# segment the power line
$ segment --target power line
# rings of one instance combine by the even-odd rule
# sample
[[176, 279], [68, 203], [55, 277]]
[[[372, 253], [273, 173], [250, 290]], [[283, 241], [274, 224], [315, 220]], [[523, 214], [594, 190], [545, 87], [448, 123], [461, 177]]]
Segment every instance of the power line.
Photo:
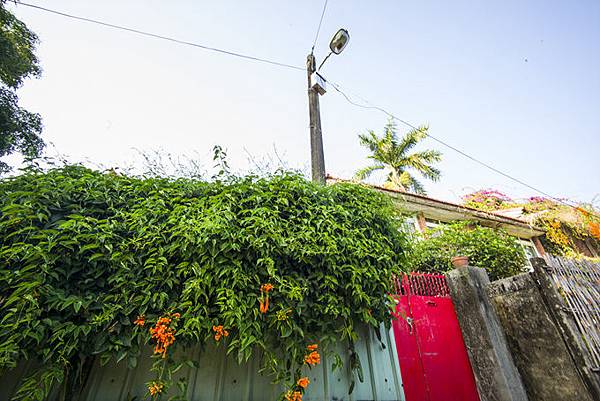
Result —
[[50, 9], [36, 5], [22, 2], [17, 0], [16, 4], [22, 5], [65, 17], [73, 19], [87, 22], [103, 26], [134, 33], [145, 36], [168, 41], [184, 45], [192, 46], [206, 50], [228, 55], [248, 60], [260, 62], [287, 68], [305, 71], [305, 67], [297, 66], [276, 61], [248, 55], [196, 43], [177, 39], [144, 31], [113, 24], [89, 18], [78, 16], [55, 10]]
[[[344, 97], [346, 101], [355, 106], [367, 109], [374, 109], [382, 112], [391, 118], [398, 121], [411, 128], [423, 132], [428, 137], [446, 147], [458, 153], [476, 163], [490, 170], [541, 194], [557, 202], [570, 207], [574, 207], [574, 206], [535, 187], [496, 168], [491, 165], [480, 160], [453, 146], [406, 121], [398, 117], [386, 110], [378, 106], [373, 105], [368, 101], [362, 98], [360, 99], [369, 105], [367, 105], [356, 103], [341, 89], [340, 85], [324, 78], [322, 79], [331, 84], [334, 89]], [[597, 214], [593, 213], [596, 217], [600, 217]]]
[[322, 12], [318, 26], [313, 44], [312, 46], [311, 53], [313, 52], [318, 38], [323, 20], [326, 9], [328, 2], [328, 0], [325, 0]]
[[[129, 32], [145, 36], [199, 48], [248, 60], [255, 61], [297, 70], [305, 71], [304, 67], [297, 66], [272, 60], [252, 56], [231, 51], [182, 40], [122, 26], [71, 14], [16, 0], [14, 3], [69, 18]], [[437, 138], [425, 131], [426, 136], [471, 160], [503, 176], [566, 206], [573, 206], [560, 199], [555, 197], [516, 178], [484, 162]], [[377, 110], [413, 129], [420, 129], [404, 120], [397, 117], [383, 108], [373, 105], [365, 99], [361, 98], [368, 106], [357, 103], [351, 100], [342, 90], [339, 85], [331, 81], [327, 80], [350, 104], [358, 107]], [[322, 12], [312, 48], [314, 50], [317, 41], [328, 2], [328, 0], [325, 0]]]

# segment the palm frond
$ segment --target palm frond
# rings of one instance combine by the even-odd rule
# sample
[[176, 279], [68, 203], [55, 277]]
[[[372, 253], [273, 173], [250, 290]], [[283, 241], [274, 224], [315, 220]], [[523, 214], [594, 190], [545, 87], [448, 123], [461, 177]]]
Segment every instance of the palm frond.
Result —
[[391, 118], [389, 118], [387, 123], [384, 128], [384, 134], [385, 142], [389, 144], [393, 147], [397, 147], [398, 143], [397, 132], [397, 127], [395, 121]]
[[420, 159], [427, 163], [432, 163], [441, 161], [442, 157], [442, 153], [436, 150], [423, 150], [425, 151], [416, 152], [411, 155]]
[[441, 171], [430, 164], [441, 160], [441, 153], [433, 150], [427, 150], [425, 151], [419, 152], [412, 154], [403, 161], [403, 167], [411, 168], [417, 171], [427, 178], [436, 181], [441, 177]]
[[427, 195], [424, 186], [413, 176], [407, 172], [403, 172], [400, 178], [403, 186], [408, 189], [412, 190], [415, 193], [423, 195]]
[[375, 152], [377, 149], [379, 145], [380, 140], [377, 136], [373, 131], [370, 131], [366, 134], [359, 134], [359, 141], [361, 145], [367, 147], [371, 152]]
[[413, 191], [414, 192], [421, 195], [427, 195], [427, 193], [424, 187], [421, 183], [421, 182], [416, 179], [413, 176], [413, 179], [409, 188], [411, 188]]
[[380, 170], [385, 168], [385, 166], [381, 164], [377, 164], [375, 165], [371, 165], [360, 169], [356, 172], [354, 177], [359, 180], [363, 180], [367, 178], [375, 171]]
[[388, 173], [384, 186], [385, 188], [390, 189], [405, 191], [406, 187], [402, 185], [400, 177], [397, 172], [398, 171], [392, 170]]
[[398, 146], [398, 150], [400, 154], [404, 155], [422, 140], [427, 136], [427, 132], [428, 128], [427, 126], [421, 126], [416, 129], [412, 129], [407, 133], [403, 137]]

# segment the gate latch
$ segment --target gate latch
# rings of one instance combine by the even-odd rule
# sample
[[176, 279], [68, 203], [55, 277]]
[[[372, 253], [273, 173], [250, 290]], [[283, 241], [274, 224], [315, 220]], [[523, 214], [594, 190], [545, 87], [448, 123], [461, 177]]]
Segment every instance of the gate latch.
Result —
[[427, 303], [426, 304], [430, 306], [437, 306], [437, 304], [433, 301], [429, 300], [425, 302]]
[[413, 330], [413, 318], [407, 316], [406, 321], [409, 327], [409, 334], [412, 334]]

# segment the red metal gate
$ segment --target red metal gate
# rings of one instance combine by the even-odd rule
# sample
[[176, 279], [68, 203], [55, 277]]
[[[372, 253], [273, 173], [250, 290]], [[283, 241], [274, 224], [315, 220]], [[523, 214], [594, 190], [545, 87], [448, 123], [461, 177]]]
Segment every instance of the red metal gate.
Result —
[[474, 377], [444, 275], [413, 273], [395, 281], [396, 297], [398, 303], [393, 327], [399, 359], [406, 401], [479, 401]]

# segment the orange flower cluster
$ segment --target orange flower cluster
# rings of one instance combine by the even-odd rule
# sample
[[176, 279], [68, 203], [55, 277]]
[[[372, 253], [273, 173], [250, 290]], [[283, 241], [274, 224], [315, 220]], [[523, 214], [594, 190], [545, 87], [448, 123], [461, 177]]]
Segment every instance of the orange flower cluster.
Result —
[[269, 306], [269, 292], [273, 289], [273, 285], [269, 283], [268, 283], [261, 285], [260, 289], [261, 293], [261, 297], [259, 301], [259, 309], [261, 314], [265, 314], [268, 310]]
[[303, 394], [310, 382], [308, 377], [302, 377], [296, 382], [296, 386], [292, 387], [292, 389], [287, 391], [285, 395], [285, 401], [302, 401]]
[[220, 326], [213, 326], [213, 332], [215, 333], [214, 338], [217, 341], [219, 341], [223, 336], [226, 337], [230, 334], [229, 333], [227, 330], [224, 330], [222, 325], [218, 325]]
[[259, 309], [261, 314], [266, 314], [268, 310], [269, 306], [269, 300], [268, 295], [265, 300], [259, 300]]
[[297, 385], [303, 388], [305, 390], [310, 382], [308, 378], [309, 377], [302, 377], [304, 378], [300, 378], [297, 382]]
[[597, 239], [600, 240], [600, 225], [598, 222], [594, 221], [591, 212], [580, 207], [576, 207], [575, 209], [582, 215], [583, 215], [585, 221], [587, 222], [589, 230], [591, 235]]
[[600, 240], [600, 224], [590, 221], [589, 224], [590, 231], [593, 236], [597, 239]]
[[316, 351], [318, 347], [318, 345], [317, 344], [313, 344], [306, 347], [309, 352], [304, 358], [305, 364], [307, 364], [311, 366], [315, 366], [319, 364], [320, 362], [320, 354]]
[[286, 401], [302, 401], [302, 397], [303, 397], [302, 393], [298, 391], [291, 391], [291, 390], [287, 392], [285, 396]]
[[143, 315], [139, 315], [134, 322], [135, 325], [142, 327], [145, 325], [145, 316]]
[[314, 351], [307, 355], [306, 355], [304, 359], [306, 364], [313, 366], [315, 366], [319, 364], [320, 362], [320, 355], [315, 351]]
[[576, 210], [580, 212], [580, 213], [586, 217], [588, 217], [590, 214], [590, 212], [580, 207], [575, 207]]
[[172, 317], [163, 317], [159, 318], [155, 326], [149, 329], [151, 334], [151, 338], [156, 340], [156, 345], [154, 349], [154, 354], [161, 354], [164, 359], [166, 356], [167, 348], [174, 343], [175, 339], [175, 330], [170, 327], [173, 318], [180, 318], [180, 313], [176, 313], [169, 316]]
[[151, 395], [153, 396], [161, 393], [164, 387], [164, 385], [160, 383], [154, 382], [152, 382], [150, 386], [148, 388]]

